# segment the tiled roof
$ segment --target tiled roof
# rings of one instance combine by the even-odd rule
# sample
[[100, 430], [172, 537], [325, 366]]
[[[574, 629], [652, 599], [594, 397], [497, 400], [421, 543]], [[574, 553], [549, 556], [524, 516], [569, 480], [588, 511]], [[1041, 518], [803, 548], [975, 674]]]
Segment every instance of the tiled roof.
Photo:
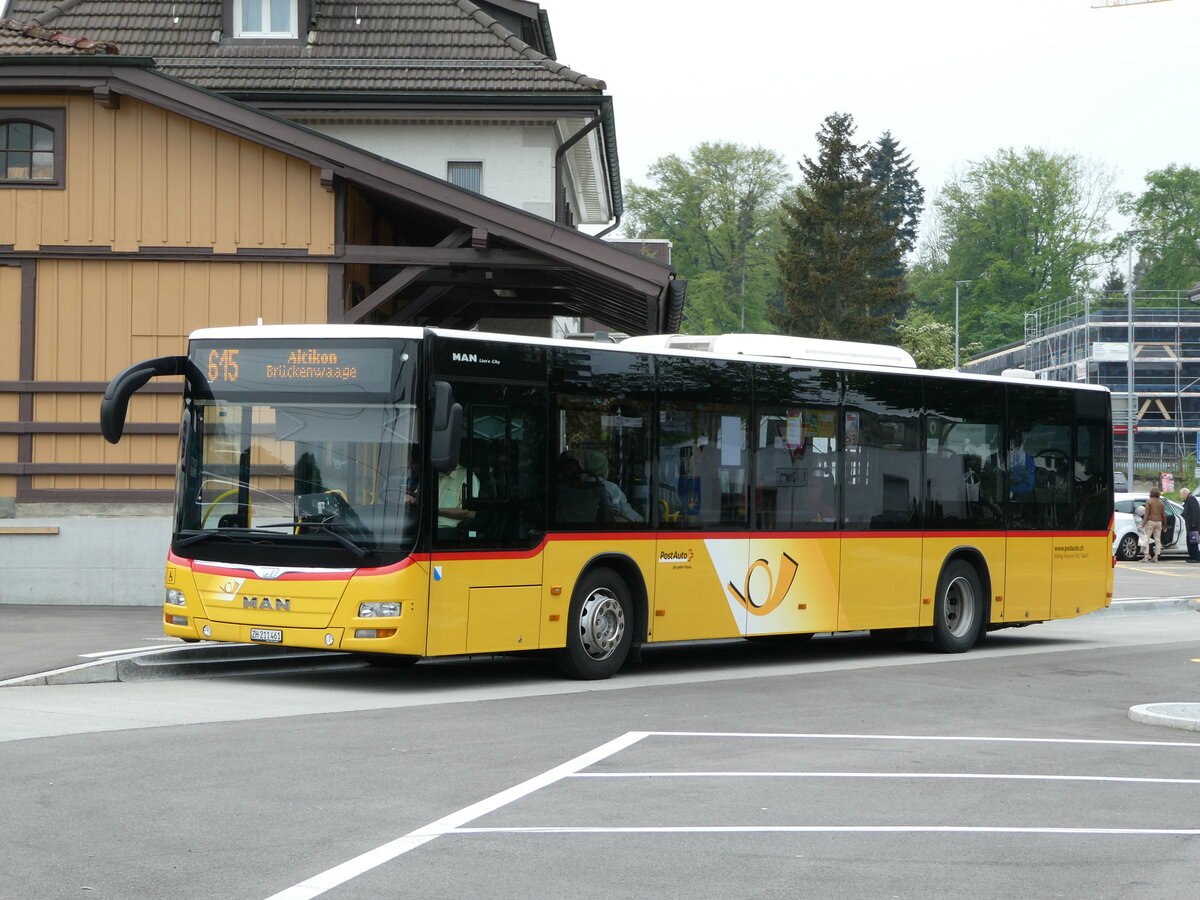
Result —
[[120, 52], [114, 43], [67, 35], [58, 30], [3, 17], [0, 21], [0, 55], [38, 56], [45, 55], [101, 54], [114, 55]]
[[572, 70], [535, 49], [470, 0], [312, 0], [309, 28], [302, 27], [299, 41], [237, 40], [222, 32], [222, 0], [11, 0], [9, 11], [15, 18], [118, 43], [123, 55], [153, 57], [162, 71], [208, 89], [223, 92], [266, 90], [391, 93], [547, 94], [596, 93], [604, 91], [605, 83]]

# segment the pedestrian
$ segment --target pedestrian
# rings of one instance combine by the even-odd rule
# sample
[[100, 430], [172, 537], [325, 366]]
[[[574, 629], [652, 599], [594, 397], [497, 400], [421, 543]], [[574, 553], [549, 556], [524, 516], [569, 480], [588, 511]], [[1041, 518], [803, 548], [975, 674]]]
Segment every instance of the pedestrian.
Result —
[[1182, 488], [1179, 495], [1183, 501], [1183, 514], [1185, 523], [1189, 563], [1200, 563], [1200, 503], [1188, 488]]
[[1159, 490], [1153, 488], [1144, 508], [1142, 528], [1146, 543], [1143, 562], [1158, 562], [1161, 552], [1162, 533], [1165, 522], [1165, 502], [1161, 499]]

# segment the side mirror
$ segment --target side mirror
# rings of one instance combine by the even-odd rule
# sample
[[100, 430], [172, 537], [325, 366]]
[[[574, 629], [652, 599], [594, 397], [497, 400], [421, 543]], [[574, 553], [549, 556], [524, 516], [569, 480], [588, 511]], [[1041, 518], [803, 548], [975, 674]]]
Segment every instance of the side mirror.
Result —
[[103, 396], [100, 411], [100, 423], [103, 436], [110, 443], [117, 444], [122, 436], [130, 397], [154, 376], [184, 375], [195, 391], [207, 392], [207, 385], [201, 374], [185, 355], [156, 358], [137, 363], [118, 373], [110, 382]]
[[438, 381], [433, 383], [434, 399], [432, 410], [430, 457], [430, 464], [434, 470], [440, 473], [450, 472], [458, 465], [462, 430], [462, 406], [454, 401], [452, 388], [448, 382]]

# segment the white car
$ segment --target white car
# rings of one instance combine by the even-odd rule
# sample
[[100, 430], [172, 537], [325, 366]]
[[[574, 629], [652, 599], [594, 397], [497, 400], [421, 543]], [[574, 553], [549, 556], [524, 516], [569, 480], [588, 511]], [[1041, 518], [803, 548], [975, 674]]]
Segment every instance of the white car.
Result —
[[[1144, 554], [1140, 544], [1142, 537], [1141, 523], [1148, 494], [1119, 492], [1114, 494], [1114, 533], [1113, 555], [1119, 560], [1140, 560]], [[1161, 555], [1187, 554], [1186, 537], [1181, 504], [1165, 499], [1167, 513], [1164, 525]]]

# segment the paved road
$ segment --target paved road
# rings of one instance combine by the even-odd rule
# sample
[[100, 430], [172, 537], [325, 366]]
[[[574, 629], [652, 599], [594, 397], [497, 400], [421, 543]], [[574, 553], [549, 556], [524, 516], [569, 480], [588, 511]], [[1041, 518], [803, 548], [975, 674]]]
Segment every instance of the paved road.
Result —
[[[92, 654], [159, 646], [178, 647], [180, 642], [161, 633], [158, 608], [149, 607], [49, 606], [0, 605], [0, 681], [75, 665], [97, 657]], [[1157, 564], [1117, 563], [1114, 596], [1116, 600], [1139, 600], [1160, 601], [1178, 598], [1200, 598], [1200, 566], [1193, 567], [1180, 560], [1169, 560]]]
[[[645, 664], [606, 683], [554, 681], [535, 660], [453, 661], [398, 671], [371, 670], [0, 690], [0, 862], [0, 898], [121, 897], [609, 897], [636, 894], [651, 897], [961, 897], [967, 885], [977, 897], [1183, 897], [1194, 893], [1200, 743], [1191, 734], [1138, 724], [1127, 718], [1131, 705], [1193, 698], [1200, 655], [1200, 614], [1178, 606], [1115, 612], [999, 633], [974, 653], [945, 657], [913, 648], [882, 648], [859, 635], [816, 639], [796, 651], [738, 643], [647, 650]], [[1120, 578], [1167, 578], [1135, 571]]]

